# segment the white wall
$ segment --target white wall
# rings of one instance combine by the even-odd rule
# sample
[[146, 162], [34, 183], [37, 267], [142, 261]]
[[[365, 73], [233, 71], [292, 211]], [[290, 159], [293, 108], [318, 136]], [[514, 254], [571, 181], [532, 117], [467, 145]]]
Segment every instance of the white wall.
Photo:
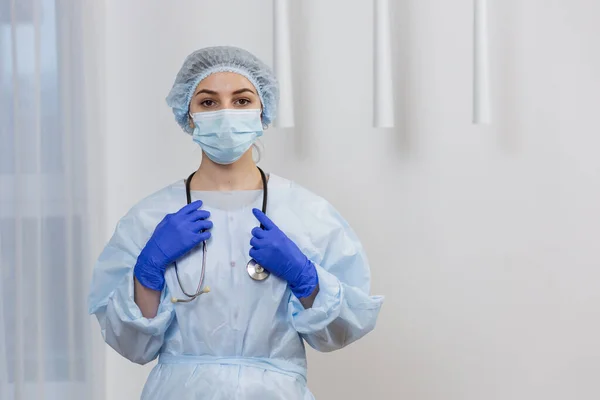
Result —
[[[387, 297], [377, 330], [363, 341], [335, 354], [310, 354], [310, 386], [319, 399], [501, 400], [516, 399], [600, 399], [599, 301], [600, 167], [600, 121], [597, 116], [600, 94], [599, 2], [595, 0], [505, 0], [491, 3], [494, 108], [494, 124], [490, 129], [471, 126], [471, 1], [398, 0], [394, 2], [398, 127], [392, 131], [372, 129], [371, 1], [307, 0], [294, 2], [294, 56], [296, 60], [297, 129], [267, 131], [265, 165], [269, 170], [300, 182], [329, 199], [346, 216], [363, 240], [372, 261], [373, 292]], [[104, 194], [107, 238], [119, 217], [140, 198], [190, 172], [198, 164], [200, 153], [190, 139], [180, 132], [163, 100], [184, 57], [194, 49], [215, 44], [239, 45], [271, 63], [271, 0], [172, 1], [106, 1], [105, 73], [106, 95]], [[113, 400], [137, 398], [149, 369], [134, 366], [108, 349], [106, 362], [107, 398]]]

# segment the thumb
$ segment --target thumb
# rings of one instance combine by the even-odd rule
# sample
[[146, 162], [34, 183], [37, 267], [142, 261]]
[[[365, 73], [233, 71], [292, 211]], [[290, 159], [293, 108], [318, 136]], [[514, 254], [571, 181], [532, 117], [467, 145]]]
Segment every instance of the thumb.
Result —
[[276, 226], [262, 211], [255, 208], [254, 210], [253, 208], [253, 213], [254, 215], [264, 228], [266, 230], [271, 230], [277, 228]]

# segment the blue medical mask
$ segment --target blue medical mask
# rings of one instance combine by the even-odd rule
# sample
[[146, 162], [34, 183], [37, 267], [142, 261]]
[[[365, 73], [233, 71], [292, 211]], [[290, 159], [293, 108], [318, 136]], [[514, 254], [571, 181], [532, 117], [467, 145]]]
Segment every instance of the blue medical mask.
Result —
[[249, 150], [258, 138], [263, 135], [263, 129], [260, 109], [250, 109], [244, 110], [225, 109], [216, 111], [196, 113], [192, 115], [195, 126], [193, 137], [194, 142], [198, 143], [204, 152], [213, 162], [224, 165], [231, 164], [239, 160], [244, 153]]

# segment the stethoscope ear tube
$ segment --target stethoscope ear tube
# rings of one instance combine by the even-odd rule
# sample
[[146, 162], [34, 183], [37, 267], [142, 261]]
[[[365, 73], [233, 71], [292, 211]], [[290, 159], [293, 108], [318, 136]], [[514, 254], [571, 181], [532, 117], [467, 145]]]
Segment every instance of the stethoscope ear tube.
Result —
[[[179, 287], [187, 299], [179, 299], [175, 297], [170, 298], [172, 303], [188, 303], [194, 300], [201, 295], [210, 292], [210, 288], [208, 286], [202, 287], [204, 280], [206, 265], [207, 246], [206, 242], [202, 242], [203, 250], [201, 276], [196, 292], [193, 294], [189, 294], [184, 290], [178, 274], [177, 265], [176, 261], [174, 264], [175, 271]], [[246, 266], [247, 272], [252, 279], [258, 281], [266, 280], [271, 274], [254, 260], [251, 259]], [[268, 184], [266, 175], [262, 169], [257, 167], [261, 175], [263, 190], [262, 211], [265, 215], [267, 211], [268, 193]], [[196, 172], [196, 170], [190, 174], [185, 183], [186, 195], [186, 200], [187, 204], [191, 204], [191, 188], [190, 190], [191, 181]], [[261, 223], [261, 228], [264, 229], [264, 227]]]
[[[246, 268], [249, 275], [253, 280], [260, 281], [264, 280], [270, 276], [270, 272], [265, 269], [260, 265], [252, 258], [247, 264]], [[264, 172], [261, 168], [257, 167], [261, 175], [263, 188], [263, 196], [262, 211], [265, 216], [267, 211], [268, 191], [268, 184], [266, 176]], [[261, 229], [265, 229], [264, 228], [263, 224], [260, 224]]]

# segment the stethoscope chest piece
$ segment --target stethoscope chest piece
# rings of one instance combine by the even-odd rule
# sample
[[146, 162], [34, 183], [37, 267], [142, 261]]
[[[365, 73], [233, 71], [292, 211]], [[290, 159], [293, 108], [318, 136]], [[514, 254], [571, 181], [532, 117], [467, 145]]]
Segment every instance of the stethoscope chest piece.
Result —
[[248, 263], [246, 268], [249, 275], [252, 279], [258, 281], [262, 281], [268, 278], [270, 274], [267, 270], [266, 270], [253, 259], [251, 259]]

